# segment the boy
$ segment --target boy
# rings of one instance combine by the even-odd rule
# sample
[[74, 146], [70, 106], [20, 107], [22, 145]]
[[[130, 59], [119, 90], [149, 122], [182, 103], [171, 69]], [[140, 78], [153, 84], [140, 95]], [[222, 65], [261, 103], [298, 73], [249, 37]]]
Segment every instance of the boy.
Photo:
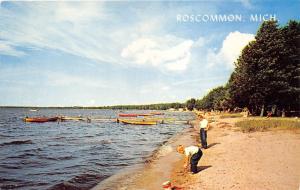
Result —
[[185, 155], [185, 162], [184, 166], [187, 170], [189, 165], [190, 165], [190, 169], [193, 174], [196, 174], [197, 172], [197, 165], [203, 154], [200, 148], [196, 146], [193, 146], [185, 147], [182, 145], [178, 145], [177, 148], [177, 152]]
[[200, 121], [200, 137], [202, 148], [207, 149], [207, 131], [209, 127], [208, 120], [204, 117], [200, 115], [199, 114], [198, 118]]

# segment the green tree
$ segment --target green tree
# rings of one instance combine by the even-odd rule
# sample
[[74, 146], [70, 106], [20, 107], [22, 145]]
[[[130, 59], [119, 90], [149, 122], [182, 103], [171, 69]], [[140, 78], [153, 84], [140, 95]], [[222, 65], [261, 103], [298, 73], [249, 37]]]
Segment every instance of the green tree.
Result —
[[228, 96], [227, 88], [222, 86], [220, 86], [218, 87], [213, 89], [206, 95], [201, 99], [196, 101], [196, 105], [195, 105], [197, 109], [201, 109], [208, 110], [213, 109], [218, 110], [227, 109], [223, 106], [227, 105], [225, 103], [225, 101]]
[[299, 48], [297, 45], [300, 34], [299, 26], [299, 22], [292, 21], [286, 26], [280, 29], [276, 21], [267, 21], [262, 24], [259, 29], [255, 38], [255, 41], [251, 42], [243, 49], [242, 53], [235, 64], [235, 69], [230, 78], [229, 83], [229, 88], [230, 100], [233, 106], [244, 107], [248, 107], [253, 114], [258, 114], [260, 109], [262, 115], [266, 106], [278, 106], [282, 109], [299, 109]]
[[196, 104], [196, 100], [193, 98], [189, 99], [186, 103], [186, 106], [188, 110], [192, 111], [195, 107]]
[[285, 39], [286, 55], [281, 61], [282, 62], [285, 78], [286, 88], [284, 88], [279, 91], [280, 95], [280, 98], [278, 103], [280, 107], [284, 109], [299, 110], [300, 108], [300, 51], [300, 22], [294, 21], [290, 21], [287, 25], [282, 28], [282, 32]]
[[260, 109], [263, 112], [266, 105], [275, 104], [278, 99], [278, 90], [283, 89], [286, 85], [283, 81], [284, 76], [281, 69], [281, 58], [285, 56], [286, 53], [284, 45], [285, 45], [283, 36], [281, 30], [279, 29], [276, 21], [268, 21], [263, 23], [259, 29], [255, 38], [255, 41], [250, 43], [245, 47], [236, 63], [236, 68], [232, 76], [230, 87], [230, 92], [232, 99], [236, 106], [241, 107], [247, 107], [253, 112], [257, 114]]

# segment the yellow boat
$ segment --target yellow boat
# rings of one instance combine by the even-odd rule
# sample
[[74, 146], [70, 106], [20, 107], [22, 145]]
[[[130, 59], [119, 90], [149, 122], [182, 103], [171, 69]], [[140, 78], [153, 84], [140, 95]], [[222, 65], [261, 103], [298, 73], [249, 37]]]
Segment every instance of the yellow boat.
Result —
[[140, 125], [155, 125], [158, 123], [155, 121], [150, 121], [139, 119], [117, 119], [117, 122], [120, 122], [125, 124]]
[[87, 120], [85, 118], [81, 117], [67, 117], [63, 116], [62, 118], [61, 116], [61, 120], [66, 121], [64, 120], [69, 120], [82, 121]]

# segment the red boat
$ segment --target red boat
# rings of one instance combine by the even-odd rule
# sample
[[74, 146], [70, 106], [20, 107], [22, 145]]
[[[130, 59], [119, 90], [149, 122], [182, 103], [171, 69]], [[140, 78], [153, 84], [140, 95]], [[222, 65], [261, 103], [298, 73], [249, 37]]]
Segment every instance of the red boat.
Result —
[[146, 113], [144, 114], [136, 114], [139, 116], [153, 116], [153, 114]]
[[131, 117], [146, 116], [151, 116], [154, 114], [148, 113], [142, 113], [138, 114], [130, 113], [119, 113], [119, 117]]
[[150, 114], [155, 115], [164, 115], [164, 113], [160, 112], [150, 112]]
[[119, 117], [137, 117], [138, 115], [139, 114], [135, 114], [123, 113], [119, 113]]
[[41, 117], [31, 118], [28, 117], [24, 118], [24, 121], [27, 122], [35, 122], [39, 123], [48, 122], [54, 122], [58, 120], [60, 118], [58, 117], [53, 117], [49, 118], [45, 117]]

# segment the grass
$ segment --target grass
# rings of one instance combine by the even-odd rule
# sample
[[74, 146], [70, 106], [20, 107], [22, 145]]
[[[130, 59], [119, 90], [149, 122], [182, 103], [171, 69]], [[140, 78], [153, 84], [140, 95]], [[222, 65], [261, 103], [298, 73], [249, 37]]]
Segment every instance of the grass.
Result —
[[236, 123], [236, 127], [238, 127], [244, 132], [264, 131], [268, 130], [269, 129], [300, 129], [300, 119], [296, 118], [268, 118], [252, 117], [254, 118], [249, 118], [245, 120], [239, 121]]
[[221, 114], [220, 117], [221, 119], [228, 118], [234, 118], [243, 117], [243, 113], [223, 113], [225, 114]]

